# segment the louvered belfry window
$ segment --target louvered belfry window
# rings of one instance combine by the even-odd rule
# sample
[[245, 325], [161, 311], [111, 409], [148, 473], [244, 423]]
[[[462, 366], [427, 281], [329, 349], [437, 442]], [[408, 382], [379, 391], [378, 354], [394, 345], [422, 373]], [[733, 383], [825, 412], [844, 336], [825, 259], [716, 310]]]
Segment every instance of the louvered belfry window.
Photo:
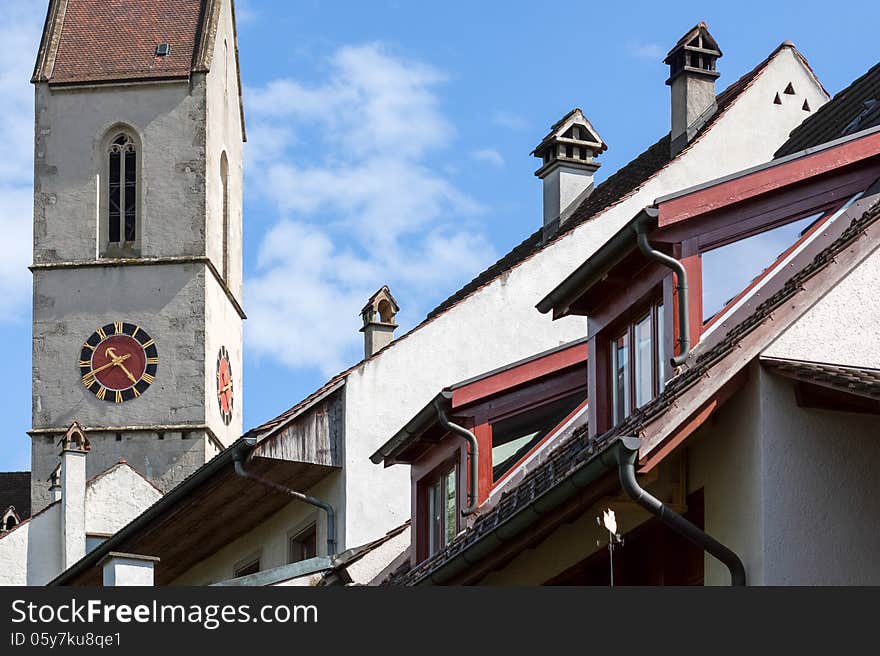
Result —
[[137, 155], [135, 143], [129, 135], [123, 133], [114, 138], [109, 147], [109, 197], [108, 201], [109, 219], [108, 241], [112, 244], [128, 243], [136, 241], [137, 203]]

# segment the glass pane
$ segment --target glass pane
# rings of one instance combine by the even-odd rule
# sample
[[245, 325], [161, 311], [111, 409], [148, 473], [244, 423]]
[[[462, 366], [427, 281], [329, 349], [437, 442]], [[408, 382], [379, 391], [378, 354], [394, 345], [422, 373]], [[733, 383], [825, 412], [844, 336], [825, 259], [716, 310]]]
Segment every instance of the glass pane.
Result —
[[445, 477], [445, 536], [444, 545], [450, 543], [457, 533], [456, 473], [456, 469], [452, 469]]
[[628, 356], [629, 346], [629, 337], [627, 331], [612, 342], [612, 418], [615, 425], [630, 413]]
[[768, 267], [772, 265], [782, 253], [797, 241], [814, 222], [823, 216], [821, 212], [780, 227], [772, 229], [706, 252], [701, 255], [703, 322], [707, 321], [722, 309]]
[[125, 152], [125, 191], [124, 195], [125, 203], [125, 241], [135, 241], [135, 235], [136, 195], [136, 155], [133, 151]]
[[663, 391], [666, 382], [664, 373], [666, 360], [664, 334], [664, 307], [662, 302], [657, 307], [657, 337], [658, 341], [657, 348], [657, 367], [659, 387], [659, 391]]
[[112, 152], [109, 157], [109, 178], [108, 182], [109, 192], [108, 204], [109, 214], [109, 227], [108, 240], [112, 243], [118, 243], [121, 239], [121, 228], [120, 224], [121, 210], [121, 186], [120, 182], [121, 174], [121, 155], [117, 152]]
[[655, 356], [654, 354], [651, 315], [649, 314], [635, 324], [635, 338], [636, 342], [635, 355], [635, 404], [637, 408], [648, 402], [653, 396], [653, 386], [652, 369]]
[[584, 400], [584, 395], [580, 393], [571, 395], [507, 419], [492, 424], [492, 454], [493, 480], [497, 480], [510, 469]]

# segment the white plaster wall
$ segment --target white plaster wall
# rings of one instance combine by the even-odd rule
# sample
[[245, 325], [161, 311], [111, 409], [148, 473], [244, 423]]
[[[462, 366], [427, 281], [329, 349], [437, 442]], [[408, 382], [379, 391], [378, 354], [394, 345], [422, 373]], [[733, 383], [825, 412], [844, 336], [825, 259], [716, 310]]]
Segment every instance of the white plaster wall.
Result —
[[27, 585], [32, 586], [44, 585], [56, 577], [63, 569], [63, 558], [60, 531], [61, 523], [61, 503], [49, 507], [42, 513], [32, 518], [29, 524], [27, 547]]
[[[231, 4], [230, 0], [223, 0], [218, 23], [211, 68], [206, 81], [206, 184], [208, 254], [218, 271], [223, 272], [222, 243], [222, 188], [220, 170], [221, 153], [226, 152], [229, 165], [229, 259], [230, 267], [229, 286], [240, 303], [242, 294], [242, 131], [238, 81], [235, 53], [235, 43], [232, 25]], [[228, 46], [224, 51], [224, 40]]]
[[877, 474], [880, 467], [880, 434], [876, 415], [835, 412], [798, 408], [791, 382], [762, 370], [761, 375], [762, 428], [764, 445], [763, 462], [764, 493], [765, 581], [766, 585], [877, 585], [880, 581], [880, 532], [877, 527], [880, 516], [880, 483]]
[[[174, 581], [171, 585], [208, 585], [233, 578], [235, 568], [252, 555], [260, 554], [262, 571], [285, 565], [288, 561], [288, 538], [306, 528], [312, 523], [317, 523], [317, 552], [319, 556], [326, 555], [326, 514], [303, 502], [293, 501], [252, 530], [241, 536], [198, 564]], [[332, 479], [339, 478], [341, 474], [331, 474], [306, 492], [327, 501], [339, 508], [339, 499], [333, 494], [334, 484]]]
[[22, 586], [27, 584], [27, 547], [31, 522], [25, 522], [10, 532], [0, 535], [0, 586]]
[[85, 532], [91, 534], [112, 534], [127, 524], [158, 500], [163, 494], [130, 467], [123, 464], [116, 467], [91, 482], [87, 488], [85, 501], [86, 515]]
[[[372, 464], [367, 458], [442, 387], [586, 335], [584, 318], [568, 318], [554, 322], [534, 309], [535, 304], [640, 210], [662, 195], [767, 161], [793, 128], [808, 115], [800, 108], [805, 96], [815, 110], [828, 99], [789, 48], [778, 53], [751, 86], [697, 143], [629, 198], [587, 222], [442, 315], [351, 373], [346, 381], [346, 410], [344, 546], [364, 543], [378, 537], [409, 517], [409, 479], [406, 467], [383, 468]], [[799, 95], [787, 97], [781, 106], [771, 103], [777, 91], [782, 91], [790, 80]]]
[[[44, 585], [58, 575], [63, 569], [61, 526], [62, 502], [50, 505], [14, 530], [0, 537], [0, 585]], [[85, 544], [85, 533], [114, 533], [144, 511], [160, 497], [161, 493], [135, 472], [127, 465], [118, 465], [104, 475], [85, 484], [85, 525], [79, 527]]]
[[880, 315], [880, 296], [877, 292], [880, 287], [880, 251], [875, 251], [852, 271], [780, 336], [763, 354], [764, 356], [880, 368], [880, 341], [877, 337], [877, 319]]
[[[762, 451], [760, 390], [756, 381], [757, 368], [753, 366], [747, 386], [736, 394], [687, 444], [687, 463], [688, 493], [704, 488], [704, 530], [739, 555], [745, 566], [748, 585], [761, 585], [764, 581], [764, 563]], [[706, 553], [704, 557], [704, 585], [730, 585], [730, 576], [727, 567]]]
[[142, 256], [199, 255], [205, 251], [204, 215], [204, 89], [184, 82], [123, 86], [111, 85], [52, 91], [47, 84], [37, 84], [36, 92], [34, 262], [95, 260], [97, 225], [97, 175], [103, 171], [104, 156], [97, 144], [110, 128], [119, 123], [130, 125], [137, 133], [142, 145], [141, 204]]

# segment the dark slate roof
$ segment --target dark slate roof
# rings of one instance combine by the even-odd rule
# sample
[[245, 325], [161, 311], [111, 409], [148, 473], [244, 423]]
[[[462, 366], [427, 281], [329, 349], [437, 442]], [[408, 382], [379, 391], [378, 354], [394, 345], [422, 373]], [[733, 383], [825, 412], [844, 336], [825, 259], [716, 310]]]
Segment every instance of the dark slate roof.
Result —
[[775, 157], [783, 157], [880, 124], [880, 62], [862, 76], [834, 96], [834, 98], [823, 106], [790, 133], [789, 138], [775, 153]]
[[698, 356], [693, 364], [669, 382], [663, 392], [606, 433], [590, 440], [586, 425], [575, 431], [569, 441], [557, 447], [547, 460], [523, 478], [519, 484], [504, 492], [498, 504], [479, 517], [472, 527], [461, 533], [443, 550], [408, 571], [398, 571], [390, 577], [389, 583], [395, 585], [415, 585], [501, 525], [586, 464], [618, 437], [636, 435], [659, 416], [673, 408], [674, 402], [687, 391], [706, 377], [712, 367], [735, 350], [742, 339], [762, 324], [768, 317], [802, 289], [805, 282], [824, 269], [839, 254], [859, 238], [866, 229], [880, 217], [880, 205], [875, 205], [850, 223], [837, 239], [822, 251], [806, 266], [786, 281], [779, 291], [768, 298], [750, 315], [739, 324], [731, 329], [721, 341]]
[[[539, 229], [511, 251], [441, 303], [426, 316], [429, 320], [445, 311], [492, 281], [503, 273], [524, 261], [549, 244], [628, 197], [673, 160], [670, 150], [670, 135], [667, 134], [629, 163], [598, 185], [550, 239], [544, 239], [543, 229]], [[790, 43], [783, 43], [764, 60], [717, 96], [717, 110], [701, 128], [690, 144], [695, 142], [710, 129], [733, 103], [752, 83], [778, 52], [785, 48], [795, 48]], [[680, 157], [688, 148], [684, 148], [676, 157]]]
[[4, 512], [10, 506], [14, 506], [16, 511], [22, 520], [30, 517], [31, 509], [30, 496], [31, 472], [0, 472], [0, 513]]
[[760, 361], [763, 365], [791, 378], [832, 388], [861, 396], [880, 399], [880, 370], [872, 368], [866, 368], [798, 360], [792, 360], [762, 357]]

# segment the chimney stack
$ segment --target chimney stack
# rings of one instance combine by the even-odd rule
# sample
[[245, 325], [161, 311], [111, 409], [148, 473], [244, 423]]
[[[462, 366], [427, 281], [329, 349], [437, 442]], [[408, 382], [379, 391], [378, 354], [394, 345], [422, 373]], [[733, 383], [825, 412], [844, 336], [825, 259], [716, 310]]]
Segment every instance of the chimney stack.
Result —
[[61, 532], [63, 568], [67, 569], [86, 554], [85, 502], [86, 490], [86, 456], [91, 447], [81, 426], [75, 421], [60, 441], [61, 447]]
[[673, 157], [684, 149], [697, 132], [714, 113], [717, 108], [715, 83], [720, 74], [716, 70], [716, 60], [722, 56], [717, 43], [711, 35], [705, 22], [700, 22], [683, 36], [667, 55], [664, 61], [670, 68], [670, 77], [665, 83], [671, 87], [671, 153]]
[[61, 500], [61, 464], [59, 463], [50, 475], [47, 480], [49, 483], [49, 491], [53, 502]]
[[391, 294], [388, 286], [383, 286], [369, 299], [361, 312], [363, 323], [361, 330], [364, 334], [364, 348], [365, 358], [368, 358], [392, 342], [394, 338], [394, 330], [398, 327], [394, 320], [400, 308]]
[[542, 165], [534, 174], [543, 181], [543, 223], [545, 240], [553, 235], [592, 191], [594, 174], [601, 164], [593, 159], [608, 147], [579, 108], [575, 108], [551, 127], [551, 131], [531, 154], [542, 159]]

